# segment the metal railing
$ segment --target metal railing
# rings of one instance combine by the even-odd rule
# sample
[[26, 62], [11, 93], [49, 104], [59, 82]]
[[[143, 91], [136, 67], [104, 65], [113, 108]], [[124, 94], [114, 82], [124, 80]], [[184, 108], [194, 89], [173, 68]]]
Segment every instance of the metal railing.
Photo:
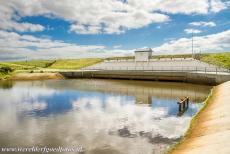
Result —
[[83, 70], [100, 70], [117, 71], [152, 71], [169, 72], [203, 72], [205, 73], [210, 72], [215, 73], [217, 74], [221, 72], [222, 73], [230, 73], [230, 70], [222, 68], [214, 67], [204, 67], [186, 66], [93, 66], [85, 68], [81, 69]]
[[[156, 58], [158, 59], [151, 59], [147, 62], [153, 62], [158, 61], [162, 62], [163, 61], [191, 61], [196, 59], [190, 58], [158, 58], [160, 59]], [[103, 61], [105, 62], [135, 62], [135, 61], [134, 57], [133, 59], [107, 59]]]

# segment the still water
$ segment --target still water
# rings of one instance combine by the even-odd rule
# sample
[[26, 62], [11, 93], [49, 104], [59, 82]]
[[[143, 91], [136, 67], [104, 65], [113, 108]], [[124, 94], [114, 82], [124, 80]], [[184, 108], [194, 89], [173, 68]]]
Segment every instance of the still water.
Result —
[[[84, 79], [77, 80], [45, 81], [7, 82], [0, 82], [0, 147], [30, 147], [34, 146], [43, 147], [83, 147], [84, 153], [91, 154], [143, 154], [162, 153], [171, 145], [177, 142], [186, 131], [193, 115], [202, 107], [203, 103], [210, 91], [211, 87], [207, 86], [181, 83], [156, 82], [146, 81], [136, 81]], [[178, 116], [178, 102], [180, 97], [190, 96], [190, 102], [188, 110], [182, 116]]]

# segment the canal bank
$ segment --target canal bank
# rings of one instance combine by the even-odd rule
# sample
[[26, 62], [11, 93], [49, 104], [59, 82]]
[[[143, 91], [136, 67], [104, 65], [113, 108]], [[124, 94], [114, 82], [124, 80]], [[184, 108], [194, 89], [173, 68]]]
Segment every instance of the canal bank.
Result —
[[18, 73], [13, 75], [10, 79], [11, 80], [50, 80], [54, 79], [52, 80], [64, 79], [64, 78], [60, 73], [56, 73], [47, 72], [43, 73]]
[[229, 94], [230, 90], [230, 81], [229, 81], [217, 86], [213, 89], [212, 94], [206, 103], [207, 103], [204, 109], [196, 116], [194, 118], [191, 123], [191, 126], [181, 143], [177, 145], [168, 153], [175, 154], [208, 154], [206, 153], [212, 154], [217, 153], [225, 154], [229, 153], [230, 149], [230, 98]]
[[185, 71], [139, 71], [130, 71], [132, 70], [126, 71], [120, 71], [112, 70], [114, 71], [104, 70], [43, 70], [45, 71], [26, 73], [16, 73], [14, 74], [10, 77], [7, 79], [14, 80], [38, 80], [61, 79], [77, 79], [84, 78], [113, 79], [137, 80], [162, 81], [169, 81], [178, 82], [193, 83], [207, 85], [211, 85], [215, 86], [228, 81], [230, 80], [230, 73], [224, 72], [205, 72], [193, 71], [189, 72]]

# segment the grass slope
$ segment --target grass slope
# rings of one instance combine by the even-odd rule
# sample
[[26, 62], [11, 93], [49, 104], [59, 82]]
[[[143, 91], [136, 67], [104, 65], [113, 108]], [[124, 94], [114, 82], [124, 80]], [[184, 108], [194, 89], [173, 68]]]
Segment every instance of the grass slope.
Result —
[[51, 66], [54, 62], [55, 64], [55, 60], [33, 60], [31, 61], [21, 61], [13, 62], [9, 62], [9, 64], [14, 64], [24, 66], [36, 68], [36, 67], [41, 68], [45, 68]]
[[203, 54], [201, 57], [201, 61], [202, 61], [212, 64], [222, 67], [226, 68], [230, 70], [230, 52], [225, 52], [227, 53], [210, 54]]
[[13, 72], [6, 72], [1, 70], [1, 68], [8, 67], [14, 71], [21, 70], [27, 70], [32, 69], [34, 68], [30, 66], [26, 66], [17, 64], [2, 62], [0, 62], [0, 80], [7, 79], [11, 76]]
[[79, 69], [83, 67], [89, 66], [102, 61], [102, 59], [96, 58], [88, 58], [90, 59], [85, 59], [67, 60], [40, 60], [26, 61], [8, 62], [0, 62], [0, 68], [1, 68], [6, 67], [12, 68], [13, 72], [2, 72], [1, 69], [0, 70], [0, 80], [9, 78], [11, 75], [17, 72], [23, 72], [35, 70], [41, 70], [45, 68], [54, 69]]
[[17, 64], [5, 62], [0, 62], [0, 67], [9, 67], [14, 70], [25, 70], [35, 68], [33, 66], [29, 66]]
[[71, 59], [63, 60], [58, 60], [49, 67], [47, 68], [60, 69], [78, 69], [89, 66], [102, 61], [102, 59], [96, 58], [87, 58], [89, 59], [85, 58], [87, 59], [78, 59], [72, 60], [74, 59], [70, 60]]

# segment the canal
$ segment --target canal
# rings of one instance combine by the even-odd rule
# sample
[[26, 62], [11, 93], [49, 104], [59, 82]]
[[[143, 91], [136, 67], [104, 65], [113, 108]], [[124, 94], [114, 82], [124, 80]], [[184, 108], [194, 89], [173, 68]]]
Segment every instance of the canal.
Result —
[[[90, 154], [143, 154], [162, 153], [173, 144], [179, 141], [188, 128], [191, 119], [202, 106], [204, 101], [209, 94], [212, 87], [211, 86], [171, 82], [136, 81], [132, 80], [113, 80], [91, 79], [76, 79], [72, 80], [27, 81], [0, 81], [0, 147], [64, 147], [72, 148], [77, 147], [82, 147], [83, 153]], [[178, 116], [178, 106], [177, 102], [184, 97], [189, 97], [190, 102], [189, 107], [182, 115]]]

